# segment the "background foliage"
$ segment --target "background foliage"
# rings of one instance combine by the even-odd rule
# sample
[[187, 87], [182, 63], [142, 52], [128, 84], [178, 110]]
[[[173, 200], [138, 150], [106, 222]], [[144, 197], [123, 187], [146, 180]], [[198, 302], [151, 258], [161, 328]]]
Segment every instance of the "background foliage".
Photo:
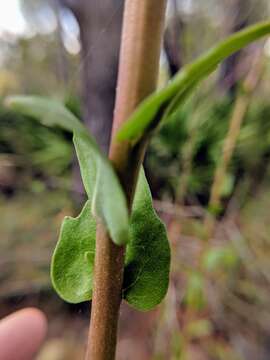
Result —
[[[269, 232], [269, 213], [270, 105], [269, 101], [270, 85], [270, 45], [268, 40], [247, 49], [223, 65], [206, 81], [152, 140], [146, 159], [145, 168], [155, 200], [155, 206], [167, 225], [173, 256], [170, 288], [166, 300], [158, 310], [142, 316], [124, 305], [120, 329], [119, 359], [265, 359], [269, 358], [270, 311], [269, 262], [270, 251]], [[79, 183], [77, 166], [74, 159], [71, 135], [64, 131], [45, 128], [32, 119], [7, 110], [3, 104], [5, 96], [16, 93], [49, 95], [64, 102], [78, 116], [83, 118], [85, 104], [80, 84], [84, 69], [82, 60], [90, 54], [80, 50], [79, 31], [82, 25], [70, 6], [67, 10], [60, 1], [55, 8], [52, 1], [21, 1], [26, 30], [20, 33], [0, 32], [1, 51], [0, 84], [0, 175], [1, 247], [0, 314], [4, 315], [24, 305], [38, 305], [46, 311], [51, 321], [48, 340], [39, 359], [73, 359], [82, 357], [80, 346], [86, 334], [86, 314], [88, 305], [76, 307], [64, 304], [54, 294], [49, 281], [49, 259], [56, 242], [59, 225], [64, 215], [77, 216], [85, 196]], [[195, 58], [227, 34], [256, 21], [269, 18], [269, 2], [264, 0], [256, 1], [224, 0], [219, 2], [208, 0], [198, 1], [170, 1], [167, 20], [166, 35], [169, 29], [170, 48], [177, 49], [177, 58], [173, 66], [180, 66]], [[263, 63], [257, 87], [252, 93], [233, 155], [222, 186], [222, 208], [212, 236], [207, 236], [204, 223], [215, 170], [221, 159], [222, 149], [236, 101], [242, 90], [242, 85], [250, 69], [253, 56], [258, 51]], [[165, 45], [161, 60], [160, 87], [171, 77], [170, 54]], [[116, 14], [110, 14], [106, 21], [99, 23], [98, 33], [108, 34], [108, 24]], [[98, 66], [92, 70], [94, 74], [99, 74]]]

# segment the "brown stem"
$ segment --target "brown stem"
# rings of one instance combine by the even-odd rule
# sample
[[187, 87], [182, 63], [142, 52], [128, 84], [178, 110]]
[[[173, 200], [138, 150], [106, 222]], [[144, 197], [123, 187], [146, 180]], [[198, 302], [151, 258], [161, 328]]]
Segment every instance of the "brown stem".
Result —
[[[161, 41], [164, 23], [166, 0], [126, 0], [125, 8], [117, 93], [112, 138], [120, 127], [143, 99], [155, 90], [157, 81]], [[117, 328], [121, 298], [124, 263], [124, 248], [113, 244], [102, 224], [98, 224], [95, 263], [95, 272], [91, 319], [87, 354], [86, 360], [111, 360], [115, 358]], [[146, 143], [144, 142], [134, 147], [128, 142], [118, 143], [112, 139], [110, 151], [110, 158], [113, 163], [123, 185], [127, 197], [129, 210], [131, 210], [132, 202], [139, 169], [143, 159]]]

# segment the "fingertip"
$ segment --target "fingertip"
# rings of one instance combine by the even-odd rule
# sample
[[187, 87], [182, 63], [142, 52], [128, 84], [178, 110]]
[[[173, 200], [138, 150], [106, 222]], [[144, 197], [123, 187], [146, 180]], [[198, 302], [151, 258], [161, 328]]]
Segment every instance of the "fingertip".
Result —
[[[19, 360], [26, 360], [34, 356], [40, 347], [46, 336], [47, 332], [47, 320], [45, 314], [37, 308], [28, 308], [17, 311], [4, 319], [0, 322], [0, 358], [7, 359], [14, 359], [14, 355]], [[18, 348], [21, 351], [18, 353]]]
[[38, 335], [39, 335], [40, 339], [45, 338], [48, 328], [48, 322], [44, 312], [43, 312], [37, 308], [34, 308], [30, 307], [21, 310], [17, 313], [20, 313], [20, 316], [25, 317], [25, 321], [31, 322], [32, 332], [37, 331]]

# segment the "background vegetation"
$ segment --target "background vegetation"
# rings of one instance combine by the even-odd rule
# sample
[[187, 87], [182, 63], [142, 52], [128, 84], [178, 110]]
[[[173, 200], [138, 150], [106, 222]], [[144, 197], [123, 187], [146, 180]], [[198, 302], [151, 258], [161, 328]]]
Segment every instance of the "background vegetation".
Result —
[[[165, 302], [155, 311], [143, 315], [123, 305], [120, 328], [119, 359], [268, 359], [270, 355], [270, 230], [269, 226], [270, 136], [270, 40], [266, 39], [229, 59], [195, 93], [169, 123], [165, 125], [153, 139], [147, 155], [145, 165], [157, 208], [168, 228], [173, 254], [171, 285]], [[37, 305], [47, 313], [50, 321], [49, 337], [38, 359], [56, 360], [81, 358], [87, 329], [88, 305], [72, 306], [63, 303], [53, 292], [49, 279], [49, 266], [50, 256], [57, 240], [57, 231], [64, 215], [76, 215], [84, 196], [70, 138], [66, 133], [45, 128], [30, 118], [25, 118], [6, 109], [2, 103], [6, 95], [17, 93], [49, 95], [62, 101], [75, 113], [83, 118], [105, 151], [108, 147], [116, 77], [123, 2], [116, 0], [113, 11], [106, 0], [102, 6], [98, 1], [47, 0], [21, 1], [20, 8], [24, 21], [22, 31], [0, 30], [0, 210], [1, 214], [0, 227], [0, 312], [1, 316], [27, 305]], [[204, 1], [171, 0], [169, 4], [163, 52], [161, 57], [160, 86], [166, 83], [182, 65], [196, 57], [224, 36], [258, 20], [269, 18], [270, 10], [268, 0], [240, 0]], [[229, 142], [233, 151], [217, 187], [219, 202], [211, 202], [216, 173], [224, 157], [224, 143]], [[228, 130], [236, 118], [240, 130], [233, 147]], [[92, 85], [88, 88], [85, 79]]]

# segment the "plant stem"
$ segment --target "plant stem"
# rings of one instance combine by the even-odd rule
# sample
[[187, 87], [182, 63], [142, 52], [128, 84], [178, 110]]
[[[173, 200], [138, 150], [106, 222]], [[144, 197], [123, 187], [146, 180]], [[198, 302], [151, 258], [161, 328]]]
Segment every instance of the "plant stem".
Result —
[[[119, 128], [128, 118], [140, 102], [147, 96], [155, 90], [158, 76], [160, 50], [165, 16], [166, 0], [126, 0], [124, 18], [117, 92], [111, 145], [110, 150], [110, 158], [115, 167], [126, 194], [129, 210], [131, 209], [139, 169], [145, 153], [146, 141], [142, 142], [134, 147], [128, 142], [118, 143], [114, 141], [114, 136]], [[96, 246], [94, 287], [90, 328], [86, 360], [111, 360], [115, 358], [118, 319], [121, 300], [125, 248], [114, 245], [102, 224], [98, 224]]]
[[[262, 70], [263, 66], [261, 56], [257, 55], [252, 67], [243, 84], [242, 90], [237, 97], [229, 125], [229, 129], [224, 142], [221, 159], [215, 171], [213, 184], [211, 190], [209, 205], [209, 209], [216, 210], [220, 209], [221, 203], [221, 193], [223, 184], [227, 171], [229, 165], [234, 152], [238, 137], [241, 129], [242, 123], [249, 107], [251, 96], [255, 89], [262, 74]], [[205, 232], [208, 238], [213, 235], [216, 217], [211, 214], [207, 214], [205, 221]]]

